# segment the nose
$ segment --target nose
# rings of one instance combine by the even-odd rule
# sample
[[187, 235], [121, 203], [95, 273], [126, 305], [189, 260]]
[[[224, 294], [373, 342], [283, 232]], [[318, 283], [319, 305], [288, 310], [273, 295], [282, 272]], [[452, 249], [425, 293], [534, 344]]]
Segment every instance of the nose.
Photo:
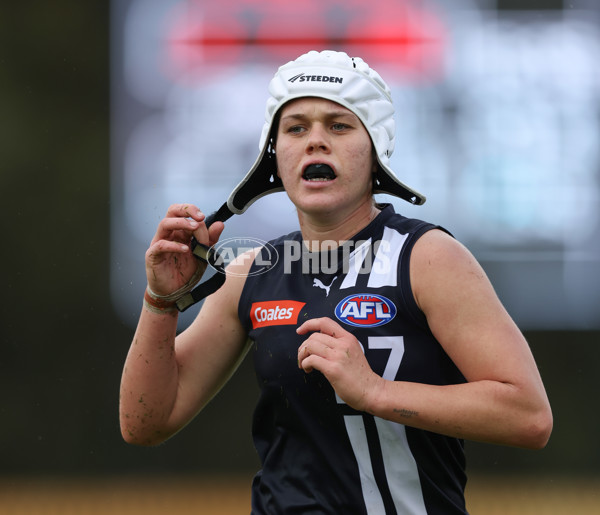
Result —
[[306, 153], [323, 152], [328, 153], [330, 150], [330, 145], [329, 138], [327, 132], [323, 126], [319, 124], [314, 124], [311, 128], [308, 137], [306, 141]]

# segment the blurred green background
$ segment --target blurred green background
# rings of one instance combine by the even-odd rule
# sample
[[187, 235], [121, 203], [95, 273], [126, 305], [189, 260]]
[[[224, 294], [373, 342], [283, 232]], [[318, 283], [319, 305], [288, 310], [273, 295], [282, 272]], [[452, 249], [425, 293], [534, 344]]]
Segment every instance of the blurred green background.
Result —
[[[110, 149], [109, 144], [109, 13], [106, 1], [57, 0], [53, 2], [24, 1], [0, 7], [0, 167], [2, 210], [2, 296], [0, 314], [0, 474], [9, 477], [203, 473], [252, 475], [257, 465], [250, 435], [251, 416], [257, 392], [252, 371], [247, 361], [205, 412], [173, 440], [155, 449], [132, 448], [121, 441], [118, 423], [118, 390], [122, 365], [133, 333], [114, 313], [109, 296]], [[469, 469], [483, 473], [524, 473], [554, 477], [595, 475], [600, 471], [600, 416], [598, 409], [600, 350], [600, 332], [526, 332], [543, 376], [555, 415], [554, 433], [546, 450], [536, 452], [467, 443]]]

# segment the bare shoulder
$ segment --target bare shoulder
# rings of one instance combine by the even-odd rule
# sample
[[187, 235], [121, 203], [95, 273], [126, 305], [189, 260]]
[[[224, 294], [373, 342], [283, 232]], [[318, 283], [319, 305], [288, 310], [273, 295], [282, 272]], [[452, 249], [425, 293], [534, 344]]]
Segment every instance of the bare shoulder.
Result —
[[[421, 309], [426, 308], [426, 300], [436, 296], [436, 292], [445, 292], [452, 291], [454, 296], [461, 292], [468, 293], [468, 288], [483, 288], [487, 291], [491, 286], [484, 270], [469, 250], [457, 240], [448, 234], [438, 229], [434, 229], [426, 233], [416, 242], [411, 255], [411, 282], [413, 289], [413, 293]], [[460, 291], [456, 288], [461, 284]]]
[[511, 351], [513, 355], [525, 356], [526, 344], [522, 334], [502, 304], [484, 270], [469, 250], [449, 235], [439, 230], [432, 230], [421, 237], [415, 245], [411, 258], [411, 282], [415, 299], [427, 318], [429, 326], [436, 338], [467, 377], [472, 379], [485, 370], [491, 374], [492, 364], [488, 368], [481, 365], [487, 358], [481, 356], [500, 356]]
[[423, 234], [416, 242], [413, 251], [413, 255], [417, 254], [419, 258], [427, 257], [428, 262], [437, 259], [445, 260], [449, 258], [462, 260], [463, 259], [474, 260], [474, 258], [469, 250], [465, 246], [452, 236], [440, 229], [432, 229]]

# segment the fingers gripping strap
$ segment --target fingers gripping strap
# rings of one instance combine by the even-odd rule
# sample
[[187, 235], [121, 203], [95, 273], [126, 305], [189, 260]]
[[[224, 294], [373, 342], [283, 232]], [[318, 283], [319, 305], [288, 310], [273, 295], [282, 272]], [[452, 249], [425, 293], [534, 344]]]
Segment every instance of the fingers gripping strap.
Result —
[[177, 309], [182, 312], [214, 292], [221, 287], [225, 280], [225, 270], [223, 264], [223, 260], [219, 253], [213, 248], [200, 243], [196, 239], [192, 239], [192, 251], [195, 257], [211, 265], [217, 272], [211, 278], [200, 284], [194, 289], [181, 296], [176, 302]]
[[[223, 261], [215, 250], [200, 243], [193, 237], [191, 243], [194, 256], [199, 259], [210, 264], [218, 272], [206, 281], [177, 299], [176, 304], [177, 308], [181, 313], [207, 296], [215, 292], [225, 281], [225, 273], [223, 265]], [[207, 228], [216, 221], [226, 222], [233, 214], [225, 202], [218, 210], [214, 212], [205, 219], [205, 224]]]

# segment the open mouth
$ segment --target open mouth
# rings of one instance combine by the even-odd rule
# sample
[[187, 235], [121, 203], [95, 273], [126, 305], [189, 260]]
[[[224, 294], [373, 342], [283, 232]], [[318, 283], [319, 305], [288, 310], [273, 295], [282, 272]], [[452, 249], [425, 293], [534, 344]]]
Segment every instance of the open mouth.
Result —
[[318, 164], [312, 164], [307, 167], [304, 171], [303, 175], [303, 179], [310, 181], [321, 181], [321, 182], [333, 180], [336, 176], [333, 170], [329, 165], [320, 163]]

